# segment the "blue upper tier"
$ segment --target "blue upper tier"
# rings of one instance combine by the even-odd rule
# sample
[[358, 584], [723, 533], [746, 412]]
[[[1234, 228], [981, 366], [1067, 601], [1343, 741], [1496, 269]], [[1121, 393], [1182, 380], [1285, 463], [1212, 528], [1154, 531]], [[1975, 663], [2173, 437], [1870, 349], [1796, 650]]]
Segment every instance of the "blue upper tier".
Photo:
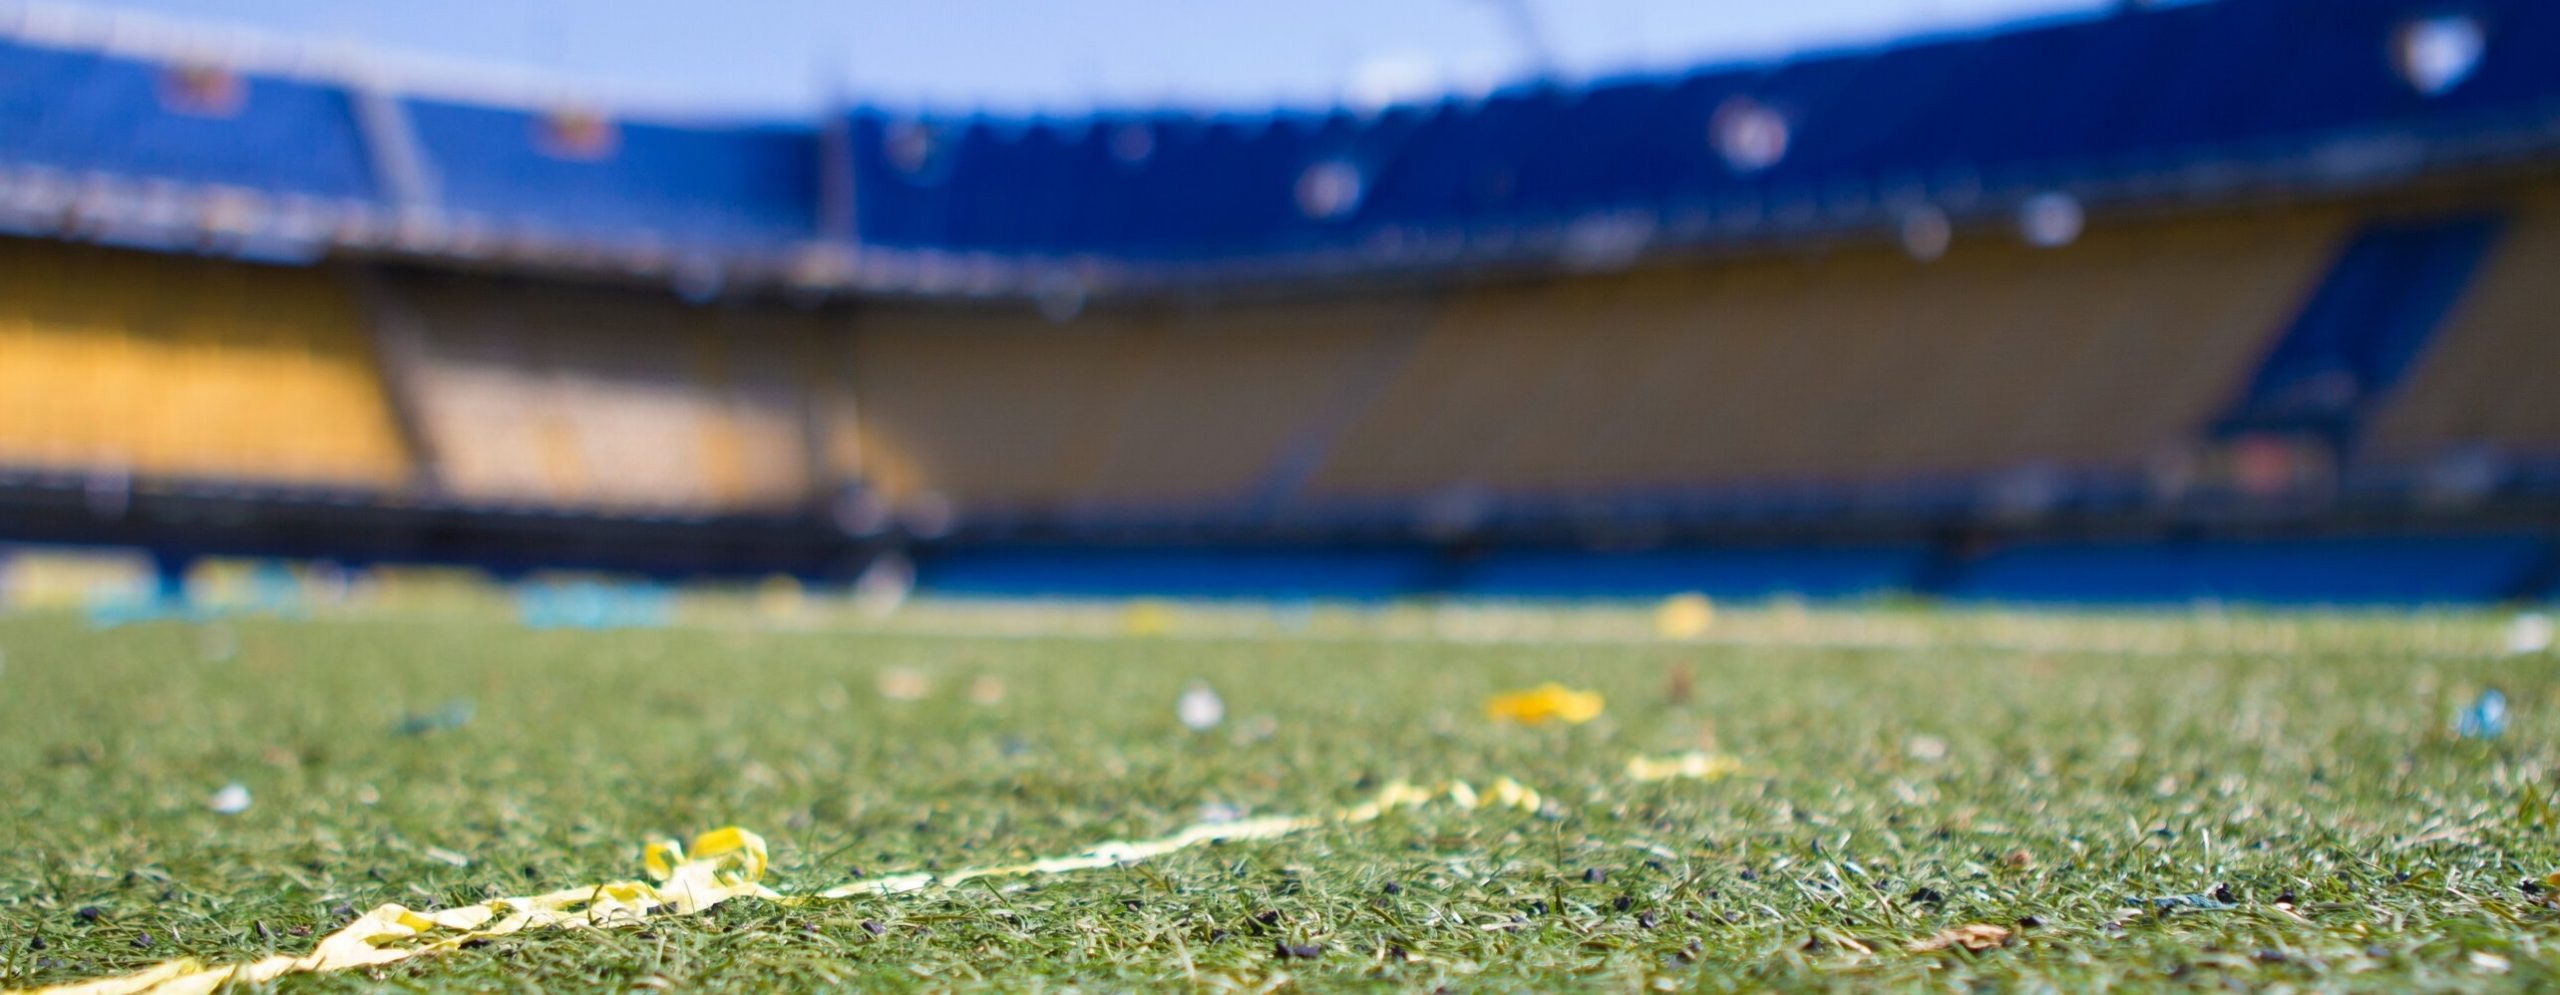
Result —
[[[1004, 119], [855, 110], [839, 122], [695, 124], [553, 117], [541, 111], [402, 98], [384, 115], [333, 83], [254, 75], [227, 82], [139, 59], [0, 41], [0, 168], [304, 195], [379, 206], [429, 206], [503, 232], [710, 253], [777, 250], [842, 237], [867, 248], [1039, 260], [1084, 257], [1125, 263], [1263, 261], [1352, 252], [1424, 259], [1530, 241], [1605, 249], [1811, 220], [1886, 221], [1926, 203], [1956, 211], [1997, 206], [2055, 188], [2090, 197], [2220, 182], [2397, 177], [2433, 165], [2560, 148], [2560, 4], [2544, 0], [2210, 0], [2136, 8], [1769, 63], [1573, 85], [1527, 84], [1484, 96], [1365, 112], [1101, 112], [1073, 119]], [[842, 224], [821, 224], [822, 188], [850, 192]]]
[[0, 41], [0, 163], [50, 167], [71, 173], [104, 173], [124, 178], [247, 188], [267, 193], [362, 199], [379, 194], [347, 92], [338, 88], [267, 76], [232, 79], [230, 94], [208, 93], [200, 107], [181, 99], [175, 69], [121, 58]]
[[860, 235], [872, 245], [1017, 254], [1196, 259], [1398, 245], [1562, 230], [1597, 217], [1742, 224], [1789, 211], [1851, 213], [2165, 175], [2217, 166], [2304, 162], [2337, 174], [2417, 165], [2439, 147], [2548, 131], [2560, 111], [2560, 5], [2542, 0], [2214, 0], [1751, 66], [1571, 87], [1524, 86], [1481, 98], [1365, 114], [1133, 115], [1059, 121], [901, 118], [870, 110], [853, 115]]
[[594, 152], [569, 153], [550, 147], [544, 136], [550, 117], [516, 110], [414, 100], [408, 111], [447, 207], [514, 227], [592, 236], [645, 236], [675, 245], [713, 248], [792, 244], [817, 237], [818, 143], [811, 129], [789, 127], [705, 127], [610, 121]]

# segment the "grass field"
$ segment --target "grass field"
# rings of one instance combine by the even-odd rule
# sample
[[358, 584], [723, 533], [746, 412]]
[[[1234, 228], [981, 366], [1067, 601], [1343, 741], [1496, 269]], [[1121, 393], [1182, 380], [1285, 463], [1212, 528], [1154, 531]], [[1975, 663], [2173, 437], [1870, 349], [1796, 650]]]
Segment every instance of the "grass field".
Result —
[[[1591, 637], [1580, 615], [1445, 640], [1390, 619], [1170, 628], [1156, 636], [955, 634], [999, 627], [962, 613], [906, 627], [771, 632], [743, 625], [614, 632], [527, 631], [495, 618], [166, 622], [95, 631], [66, 616], [0, 621], [0, 988], [68, 982], [187, 955], [227, 961], [296, 950], [376, 902], [442, 906], [634, 875], [643, 838], [740, 823], [772, 839], [778, 890], [813, 890], [868, 875], [1003, 862], [1172, 830], [1220, 806], [1250, 815], [1320, 811], [1358, 800], [1384, 781], [1515, 778], [1546, 793], [1547, 812], [1432, 807], [1274, 841], [1206, 846], [1133, 867], [802, 907], [748, 901], [622, 930], [532, 933], [374, 971], [286, 979], [283, 989], [507, 990], [1281, 987], [1486, 990], [1963, 987], [2547, 988], [2560, 983], [2560, 912], [2530, 882], [2560, 868], [2550, 797], [2560, 688], [2548, 658], [2497, 656], [2495, 619], [1941, 619], [1908, 614], [1719, 619], [1727, 644]], [[1583, 726], [1518, 727], [1484, 718], [1487, 694], [1551, 679], [1606, 692], [1607, 713]], [[1738, 757], [1746, 769], [1721, 781], [1630, 782], [1627, 758], [1703, 747]], [[2452, 737], [2449, 715], [2491, 685], [2508, 695], [2514, 727], [2492, 743]], [[2017, 929], [2009, 945], [1977, 953], [1911, 951], [1914, 942], [1971, 922]], [[1176, 722], [1174, 699], [1195, 680], [1225, 696], [1226, 722], [1197, 734]], [[402, 720], [470, 702], [467, 724], [405, 736]], [[909, 702], [879, 692], [887, 671], [911, 670], [931, 685]], [[209, 811], [207, 797], [236, 780], [255, 800], [236, 816]]]

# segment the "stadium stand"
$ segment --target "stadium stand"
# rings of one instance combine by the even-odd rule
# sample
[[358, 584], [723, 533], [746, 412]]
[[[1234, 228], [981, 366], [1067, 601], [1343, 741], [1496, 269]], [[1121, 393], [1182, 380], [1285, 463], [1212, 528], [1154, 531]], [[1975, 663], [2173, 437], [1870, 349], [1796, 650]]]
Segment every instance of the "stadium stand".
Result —
[[2342, 450], [2359, 433], [2368, 408], [2399, 383], [2463, 290], [2498, 230], [2494, 220], [2464, 217], [2419, 223], [2380, 223], [2366, 227], [2347, 245], [2320, 286], [2269, 351], [2232, 410], [2216, 428], [2224, 436], [2250, 432], [2294, 432], [2318, 435]]
[[[0, 230], [35, 238], [0, 245], [0, 539], [146, 547], [162, 573], [208, 552], [462, 559], [513, 572], [555, 565], [849, 573], [877, 549], [910, 544], [927, 586], [966, 592], [1384, 597], [1419, 589], [1523, 597], [1915, 591], [2024, 599], [2475, 599], [2515, 595], [2560, 575], [2543, 521], [2560, 484], [2560, 405], [2533, 379], [2552, 357], [2547, 273], [2560, 255], [2560, 6], [2538, 0], [2221, 0], [2129, 5], [1870, 48], [1352, 110], [1116, 111], [1035, 119], [852, 108], [793, 123], [704, 119], [420, 89], [312, 63], [232, 65], [16, 19], [0, 23]], [[2461, 507], [2431, 503], [2444, 480], [2469, 481]], [[2169, 546], [2087, 541], [2143, 529]]]
[[[1815, 53], [1772, 66], [1708, 67], [1676, 76], [1607, 80], [1575, 88], [1541, 83], [1381, 113], [1121, 114], [1060, 123], [856, 112], [851, 163], [861, 238], [867, 245], [940, 251], [1191, 263], [1334, 252], [1393, 262], [1402, 253], [1570, 247], [1582, 225], [1635, 215], [1651, 238], [1878, 223], [1920, 204], [2001, 206], [2062, 185], [2097, 195], [2115, 183], [2155, 193], [2184, 185], [2217, 190], [2280, 180], [2301, 187], [2402, 178], [2432, 158], [2542, 139], [2560, 82], [2548, 68], [2560, 54], [2560, 13], [2537, 1], [2439, 7], [2393, 0], [2218, 0], [2209, 4], [2129, 5], [1991, 33], [1920, 39], [1876, 50]], [[2465, 30], [2485, 35], [2473, 63], [2438, 64], [2412, 52], [2412, 34]]]
[[1419, 319], [1417, 300], [1379, 299], [1283, 305], [1189, 306], [1091, 313], [1060, 324], [1021, 308], [881, 307], [857, 317], [856, 378], [872, 483], [896, 499], [934, 493], [973, 513], [1099, 509], [1244, 508], [1284, 487], [1290, 458], [1323, 431], [1326, 414], [1347, 404], [1383, 360], [1381, 346]]
[[2551, 278], [2560, 271], [2560, 198], [2546, 191], [2522, 205], [2466, 296], [2453, 306], [2434, 348], [2425, 353], [2398, 392], [2376, 415], [2367, 447], [2373, 458], [2388, 463], [2415, 464], [2437, 454], [2483, 447], [2515, 459], [2547, 461], [2560, 456], [2560, 400], [2549, 387], [2545, 373], [2560, 364], [2560, 291]]
[[755, 250], [811, 241], [817, 234], [818, 146], [806, 126], [685, 126], [649, 121], [618, 121], [593, 112], [566, 109], [545, 113], [418, 100], [406, 107], [424, 156], [441, 189], [443, 210], [504, 235], [660, 246], [666, 251]]
[[75, 179], [86, 174], [111, 174], [125, 179], [214, 185], [275, 194], [364, 201], [378, 195], [365, 147], [346, 93], [341, 88], [274, 76], [238, 76], [215, 64], [157, 64], [135, 59], [0, 41], [0, 160], [18, 167], [42, 167]]
[[931, 493], [977, 506], [1065, 502], [1091, 473], [1112, 417], [1113, 391], [1142, 373], [1149, 345], [1161, 334], [1147, 315], [1096, 313], [1065, 327], [1053, 327], [1025, 308], [997, 309], [877, 306], [856, 317], [855, 392], [861, 406], [862, 451], [870, 484], [900, 501]]
[[328, 201], [300, 235], [349, 248], [569, 262], [589, 256], [663, 270], [676, 259], [706, 270], [758, 262], [806, 281], [870, 289], [1038, 288], [1068, 264], [1107, 284], [1156, 286], [1201, 275], [1280, 275], [1561, 257], [1876, 228], [1928, 207], [1965, 219], [1998, 219], [2027, 199], [2061, 190], [2092, 204], [2225, 199], [2251, 190], [2356, 191], [2403, 183], [2424, 171], [2507, 161], [2551, 147], [2560, 15], [2536, 0], [2485, 0], [2450, 7], [2402, 0], [2217, 0], [2211, 3], [2123, 5], [1989, 31], [1569, 86], [1540, 80], [1485, 95], [1373, 111], [1103, 112], [1069, 120], [920, 115], [864, 107], [818, 124], [683, 120], [538, 99], [511, 106], [336, 82], [309, 70], [235, 72], [180, 52], [155, 58], [78, 50], [22, 24], [0, 48], [0, 152], [21, 229], [63, 224], [24, 203], [87, 199], [86, 215], [199, 215], [220, 190]]
[[1315, 494], [1360, 498], [1474, 488], [1535, 498], [1583, 490], [1772, 489], [1901, 481], [1917, 484], [2040, 464], [2097, 473], [2137, 474], [2150, 457], [2191, 440], [2235, 386], [2265, 331], [2281, 321], [2314, 278], [2342, 224], [2335, 215], [2312, 214], [2120, 228], [2058, 253], [1999, 244], [1962, 248], [1933, 264], [1877, 249], [1828, 257], [1712, 263], [1620, 277], [1562, 279], [1464, 294], [1439, 316], [1398, 379], [1349, 433], [1310, 485]]
[[835, 470], [822, 435], [844, 373], [841, 347], [812, 316], [745, 306], [688, 307], [662, 293], [426, 273], [402, 273], [383, 281], [383, 306], [410, 319], [385, 323], [399, 339], [392, 351], [442, 491], [464, 500], [694, 514], [799, 508], [818, 500]]
[[386, 490], [404, 482], [408, 469], [358, 308], [325, 271], [176, 258], [115, 249], [0, 239], [0, 463], [39, 468]]

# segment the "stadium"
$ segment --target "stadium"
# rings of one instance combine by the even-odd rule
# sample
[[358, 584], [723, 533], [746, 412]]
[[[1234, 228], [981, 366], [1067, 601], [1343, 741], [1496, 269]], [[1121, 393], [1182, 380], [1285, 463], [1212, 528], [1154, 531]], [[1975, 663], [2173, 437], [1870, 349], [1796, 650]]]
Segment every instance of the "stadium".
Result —
[[[34, 7], [0, 20], [0, 794], [0, 987], [140, 977], [131, 987], [1272, 988], [2539, 987], [2554, 984], [2553, 718], [2546, 605], [2560, 584], [2560, 200], [2560, 6], [2538, 0], [2207, 0], [2135, 4], [1774, 58], [1367, 106], [942, 113], [846, 101], [810, 118], [680, 116], [485, 86], [417, 86], [317, 47], [226, 49]], [[768, 833], [780, 888], [876, 881], [760, 905], [767, 844], [708, 833], [638, 900], [536, 909], [498, 897], [631, 874], [639, 841], [736, 824]], [[395, 958], [292, 961], [338, 929]], [[502, 928], [413, 913], [491, 900]], [[620, 939], [525, 935], [565, 914]]]

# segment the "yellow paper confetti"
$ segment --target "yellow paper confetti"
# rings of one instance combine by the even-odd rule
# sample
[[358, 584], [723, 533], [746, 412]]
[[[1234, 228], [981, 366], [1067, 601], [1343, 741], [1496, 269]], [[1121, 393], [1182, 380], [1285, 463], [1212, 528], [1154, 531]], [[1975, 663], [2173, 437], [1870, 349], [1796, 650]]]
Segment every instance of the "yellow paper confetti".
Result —
[[11, 993], [6, 995], [209, 995], [228, 986], [261, 984], [289, 974], [327, 972], [382, 965], [454, 949], [469, 943], [532, 929], [631, 927], [653, 914], [691, 915], [738, 897], [796, 904], [868, 896], [890, 896], [988, 878], [1046, 875], [1119, 867], [1214, 842], [1271, 839], [1329, 825], [1362, 823], [1445, 799], [1462, 810], [1502, 807], [1534, 812], [1544, 803], [1538, 792], [1502, 777], [1481, 794], [1461, 780], [1426, 789], [1403, 782], [1389, 784], [1368, 801], [1321, 816], [1282, 816], [1192, 825], [1160, 839], [1104, 842], [1079, 853], [1018, 864], [960, 870], [946, 874], [913, 873], [857, 882], [803, 895], [780, 895], [759, 883], [769, 863], [763, 838], [732, 826], [697, 835], [687, 846], [668, 839], [646, 844], [642, 859], [651, 881], [619, 881], [436, 911], [416, 912], [395, 903], [377, 907], [325, 938], [304, 956], [279, 955], [242, 964], [210, 965], [192, 958], [174, 959], [138, 973]]
[[303, 956], [278, 955], [243, 964], [209, 965], [188, 957], [170, 961], [139, 973], [35, 990], [32, 995], [205, 995], [229, 986], [262, 984], [288, 974], [327, 972], [382, 965], [455, 948], [469, 942], [531, 929], [636, 925], [655, 910], [689, 915], [735, 897], [780, 898], [756, 882], [767, 866], [764, 840], [752, 833], [732, 827], [695, 837], [692, 857], [673, 842], [651, 843], [643, 860], [656, 882], [622, 881], [428, 912], [414, 911], [395, 903], [379, 906], [323, 939]]
[[1130, 602], [1123, 611], [1121, 623], [1124, 633], [1134, 636], [1157, 636], [1169, 632], [1175, 625], [1177, 613], [1174, 604], [1156, 599], [1138, 599]]
[[1550, 682], [1531, 689], [1497, 695], [1487, 700], [1486, 713], [1490, 719], [1533, 725], [1554, 721], [1576, 724], [1588, 722], [1602, 713], [1606, 701], [1598, 691], [1576, 691]]
[[1654, 620], [1657, 634], [1662, 638], [1672, 640], [1689, 640], [1701, 637], [1711, 628], [1715, 618], [1714, 603], [1704, 595], [1692, 592], [1673, 596], [1665, 599], [1656, 610]]
[[1630, 757], [1625, 771], [1630, 779], [1641, 782], [1652, 782], [1681, 778], [1709, 781], [1719, 780], [1743, 770], [1741, 762], [1732, 756], [1698, 751], [1692, 751], [1678, 755], [1658, 758], [1639, 756]]

